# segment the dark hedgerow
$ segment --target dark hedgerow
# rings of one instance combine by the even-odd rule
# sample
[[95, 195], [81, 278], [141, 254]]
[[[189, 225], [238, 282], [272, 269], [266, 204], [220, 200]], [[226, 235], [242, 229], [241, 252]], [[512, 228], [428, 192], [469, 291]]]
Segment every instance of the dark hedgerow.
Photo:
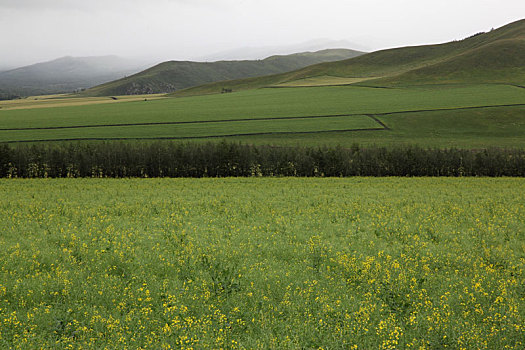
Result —
[[321, 176], [330, 177], [353, 176], [510, 176], [525, 177], [525, 149], [486, 149], [482, 150], [446, 149], [429, 149], [413, 146], [387, 148], [381, 147], [360, 148], [356, 145], [350, 148], [335, 147], [283, 147], [247, 145], [227, 142], [213, 143], [191, 143], [167, 142], [145, 143], [106, 142], [89, 144], [83, 143], [20, 145], [0, 145], [0, 177], [36, 178], [51, 177], [227, 177], [266, 176], [297, 176], [308, 177]]

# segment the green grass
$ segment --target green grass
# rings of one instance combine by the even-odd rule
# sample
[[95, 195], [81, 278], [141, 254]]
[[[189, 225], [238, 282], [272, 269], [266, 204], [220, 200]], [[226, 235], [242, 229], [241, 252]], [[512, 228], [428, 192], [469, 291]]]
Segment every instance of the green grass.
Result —
[[453, 83], [457, 82], [470, 83], [491, 82], [525, 84], [525, 36], [521, 39], [497, 41], [469, 51], [441, 62], [419, 68], [397, 75], [386, 78], [374, 80], [365, 83], [375, 84], [383, 86], [388, 85], [400, 86], [407, 85], [422, 85], [436, 83]]
[[326, 144], [350, 146], [355, 143], [365, 146], [387, 146], [414, 145], [441, 148], [455, 147], [467, 149], [480, 149], [490, 147], [502, 148], [525, 147], [525, 107], [507, 107], [503, 108], [490, 108], [470, 110], [445, 111], [396, 114], [376, 117], [391, 129], [390, 130], [373, 132], [366, 131], [347, 133], [339, 133], [307, 135], [289, 135], [285, 138], [274, 135], [265, 135], [254, 138], [242, 137], [235, 137], [230, 139], [237, 141], [259, 144], [278, 144], [291, 146], [308, 144], [321, 146]]
[[458, 145], [466, 146], [468, 144], [480, 148], [485, 140], [492, 140], [493, 147], [499, 145], [509, 147], [521, 143], [520, 139], [525, 132], [525, 106], [508, 108], [494, 108], [454, 111], [428, 112], [421, 115], [414, 113], [383, 116], [378, 118], [395, 131], [391, 137], [401, 139], [407, 142], [414, 137], [414, 130], [418, 130], [419, 139], [437, 140], [449, 142], [451, 146]]
[[268, 120], [256, 120], [221, 122], [222, 123], [210, 122], [188, 124], [129, 126], [94, 128], [60, 129], [44, 130], [37, 132], [24, 130], [18, 131], [0, 132], [9, 135], [4, 137], [6, 141], [14, 140], [18, 141], [35, 140], [35, 136], [40, 140], [73, 139], [94, 138], [152, 138], [194, 138], [217, 137], [233, 135], [257, 135], [257, 133], [268, 134], [308, 133], [327, 132], [342, 130], [352, 130], [371, 129], [384, 130], [383, 126], [367, 116], [353, 115], [355, 116], [312, 118], [303, 118]]
[[[90, 138], [124, 138], [189, 137], [216, 136], [237, 134], [284, 133], [270, 136], [259, 135], [240, 139], [255, 143], [290, 144], [296, 142], [311, 144], [350, 145], [355, 142], [370, 144], [414, 143], [444, 146], [455, 144], [463, 147], [476, 146], [499, 146], [504, 145], [522, 147], [525, 143], [523, 131], [523, 108], [513, 107], [461, 111], [419, 112], [406, 116], [399, 114], [381, 116], [380, 114], [405, 111], [447, 109], [494, 105], [520, 104], [525, 102], [525, 89], [507, 85], [481, 84], [477, 85], [441, 85], [422, 87], [383, 89], [350, 86], [336, 87], [263, 89], [229, 94], [94, 105], [0, 111], [0, 129], [90, 126], [113, 124], [162, 123], [226, 121], [220, 123], [204, 123], [151, 126], [147, 125], [69, 129], [0, 131], [0, 141]], [[334, 134], [333, 130], [361, 129], [381, 126], [359, 115], [375, 114], [392, 129], [388, 131], [373, 131]], [[227, 121], [236, 119], [289, 118], [327, 115], [356, 115], [349, 117], [306, 119], [286, 119], [279, 121]], [[289, 135], [288, 132], [320, 132], [314, 135]]]
[[352, 349], [421, 348], [516, 349], [524, 347], [525, 301], [525, 205], [524, 179], [397, 179], [296, 179], [81, 180], [1, 180], [0, 205], [0, 346], [4, 348], [169, 348], [337, 348]]

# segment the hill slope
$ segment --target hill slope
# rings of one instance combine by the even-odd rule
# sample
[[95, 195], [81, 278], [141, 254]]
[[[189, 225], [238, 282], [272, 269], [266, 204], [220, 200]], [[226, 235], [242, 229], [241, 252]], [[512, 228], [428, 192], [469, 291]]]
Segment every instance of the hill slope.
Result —
[[0, 90], [6, 91], [23, 96], [32, 95], [71, 92], [77, 89], [86, 88], [119, 78], [137, 72], [144, 68], [144, 63], [136, 62], [113, 56], [104, 56], [102, 57], [65, 57], [50, 61], [36, 64], [6, 71], [0, 73]]
[[517, 39], [502, 39], [464, 52], [440, 62], [412, 70], [401, 74], [371, 82], [383, 85], [397, 85], [435, 83], [512, 83], [519, 84], [525, 82], [525, 40]]
[[346, 59], [350, 57], [355, 57], [362, 54], [362, 52], [345, 49], [331, 49], [315, 52], [308, 52], [282, 56], [272, 56], [262, 60], [205, 62], [173, 61], [165, 62], [129, 77], [95, 87], [82, 94], [88, 96], [101, 96], [158, 93], [174, 91], [211, 82], [268, 75], [290, 71], [321, 62], [328, 62]]
[[480, 33], [460, 41], [455, 41], [443, 44], [399, 48], [379, 51], [346, 60], [314, 65], [295, 71], [282, 74], [210, 84], [184, 90], [174, 94], [178, 96], [219, 92], [222, 88], [240, 90], [274, 86], [289, 82], [318, 77], [358, 78], [367, 82], [355, 82], [364, 85], [371, 84], [381, 86], [404, 85], [413, 85], [433, 83], [509, 83], [520, 84], [525, 83], [525, 20], [521, 20], [486, 33]]

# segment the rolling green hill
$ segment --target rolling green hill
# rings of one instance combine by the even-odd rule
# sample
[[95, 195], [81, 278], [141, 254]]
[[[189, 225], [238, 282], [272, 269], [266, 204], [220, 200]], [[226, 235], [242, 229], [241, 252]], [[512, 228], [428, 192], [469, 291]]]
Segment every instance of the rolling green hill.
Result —
[[472, 49], [443, 61], [416, 69], [397, 75], [369, 82], [371, 83], [394, 85], [440, 83], [508, 83], [520, 84], [525, 83], [525, 39], [508, 39], [500, 40]]
[[399, 48], [380, 51], [341, 61], [312, 65], [296, 71], [268, 76], [214, 83], [187, 89], [174, 93], [175, 96], [216, 93], [225, 88], [234, 91], [265, 87], [272, 87], [313, 78], [323, 78], [326, 85], [331, 85], [329, 77], [334, 77], [332, 85], [347, 85], [340, 82], [341, 78], [355, 78], [354, 84], [381, 86], [412, 85], [443, 83], [502, 83], [521, 84], [525, 83], [525, 20], [521, 20], [486, 33], [479, 33], [463, 40], [441, 44]]
[[322, 62], [330, 62], [355, 57], [362, 54], [362, 52], [345, 49], [331, 49], [315, 52], [308, 52], [282, 56], [274, 56], [261, 60], [205, 62], [177, 61], [171, 61], [162, 63], [137, 74], [92, 88], [81, 94], [87, 96], [103, 96], [160, 93], [174, 91], [211, 82], [242, 78], [261, 76], [291, 71]]

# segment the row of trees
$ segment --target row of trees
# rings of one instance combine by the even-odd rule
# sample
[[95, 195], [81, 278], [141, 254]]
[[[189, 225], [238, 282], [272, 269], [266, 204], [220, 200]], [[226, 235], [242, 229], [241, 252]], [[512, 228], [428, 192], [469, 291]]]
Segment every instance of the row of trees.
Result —
[[511, 149], [462, 150], [458, 149], [426, 149], [418, 147], [404, 147], [386, 148], [382, 147], [360, 148], [356, 145], [350, 148], [334, 147], [278, 147], [245, 145], [238, 143], [190, 143], [170, 142], [140, 143], [109, 142], [101, 143], [38, 144], [29, 146], [0, 145], [0, 177], [18, 178], [73, 177], [194, 177], [263, 176], [325, 176], [329, 177], [354, 176], [525, 176], [525, 150]]

